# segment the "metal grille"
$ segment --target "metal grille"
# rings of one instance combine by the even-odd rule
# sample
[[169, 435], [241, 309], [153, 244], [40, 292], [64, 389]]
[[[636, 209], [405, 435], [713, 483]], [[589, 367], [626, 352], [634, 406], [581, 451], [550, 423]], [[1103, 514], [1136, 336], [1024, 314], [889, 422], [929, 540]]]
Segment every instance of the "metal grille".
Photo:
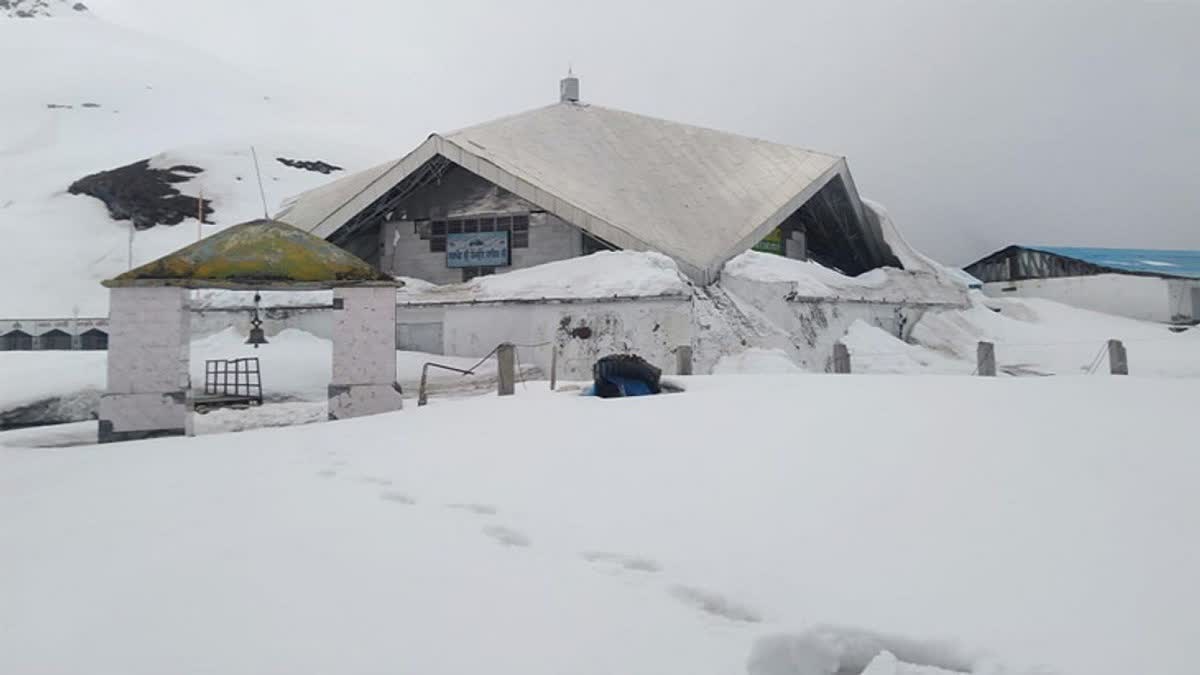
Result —
[[206, 360], [205, 369], [205, 397], [216, 397], [262, 403], [262, 393], [259, 360], [256, 356], [229, 360], [222, 359]]

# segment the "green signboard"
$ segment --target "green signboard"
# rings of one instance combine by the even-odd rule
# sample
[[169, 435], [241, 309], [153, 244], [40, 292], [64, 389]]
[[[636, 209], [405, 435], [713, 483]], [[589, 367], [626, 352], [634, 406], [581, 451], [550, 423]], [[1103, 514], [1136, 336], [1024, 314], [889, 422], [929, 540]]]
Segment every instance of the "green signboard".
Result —
[[752, 247], [755, 251], [780, 255], [785, 255], [785, 251], [783, 233], [779, 228], [775, 228], [762, 239], [759, 243]]

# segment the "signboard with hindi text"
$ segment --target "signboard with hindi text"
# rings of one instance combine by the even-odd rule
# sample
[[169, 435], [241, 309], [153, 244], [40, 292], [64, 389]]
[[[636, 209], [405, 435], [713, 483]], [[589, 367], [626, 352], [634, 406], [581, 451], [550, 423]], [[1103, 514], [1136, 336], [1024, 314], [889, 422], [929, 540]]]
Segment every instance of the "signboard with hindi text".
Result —
[[452, 268], [475, 267], [498, 267], [510, 265], [510, 233], [505, 231], [500, 232], [450, 233], [446, 235], [446, 253], [447, 267]]

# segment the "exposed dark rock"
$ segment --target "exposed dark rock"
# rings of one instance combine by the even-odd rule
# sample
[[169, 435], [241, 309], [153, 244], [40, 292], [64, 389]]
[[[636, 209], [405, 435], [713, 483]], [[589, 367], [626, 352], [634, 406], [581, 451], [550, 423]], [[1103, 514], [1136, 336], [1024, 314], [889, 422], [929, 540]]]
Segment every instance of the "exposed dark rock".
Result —
[[88, 11], [88, 7], [82, 2], [76, 2], [72, 7], [73, 10], [78, 11]]
[[61, 104], [49, 103], [45, 105], [49, 109], [73, 109], [74, 105], [65, 104]]
[[281, 157], [276, 157], [277, 161], [286, 166], [294, 168], [326, 174], [336, 171], [343, 171], [342, 167], [334, 165], [318, 160], [312, 161], [298, 160]]
[[100, 104], [92, 102], [86, 102], [81, 104], [81, 107], [86, 108], [100, 108], [101, 106]]
[[89, 389], [71, 395], [44, 399], [11, 409], [0, 411], [0, 430], [12, 429], [75, 422], [96, 419], [100, 395], [100, 391]]
[[179, 165], [164, 169], [151, 168], [149, 159], [84, 177], [71, 185], [68, 190], [71, 194], [90, 195], [105, 203], [112, 218], [116, 220], [132, 220], [136, 229], [143, 230], [158, 225], [175, 225], [188, 218], [195, 218], [201, 207], [205, 218], [213, 213], [210, 200], [204, 200], [202, 206], [197, 198], [183, 195], [173, 185], [190, 180], [194, 175], [204, 172], [200, 167]]

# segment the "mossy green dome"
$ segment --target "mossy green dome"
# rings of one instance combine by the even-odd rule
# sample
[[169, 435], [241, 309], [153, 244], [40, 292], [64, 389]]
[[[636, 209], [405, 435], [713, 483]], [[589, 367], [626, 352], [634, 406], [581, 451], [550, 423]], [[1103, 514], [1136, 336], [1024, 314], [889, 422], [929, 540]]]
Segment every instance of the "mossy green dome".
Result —
[[236, 225], [172, 253], [103, 282], [106, 287], [167, 285], [193, 288], [288, 289], [306, 289], [358, 285], [397, 285], [392, 278], [378, 271], [365, 261], [326, 241], [283, 222], [263, 219]]

